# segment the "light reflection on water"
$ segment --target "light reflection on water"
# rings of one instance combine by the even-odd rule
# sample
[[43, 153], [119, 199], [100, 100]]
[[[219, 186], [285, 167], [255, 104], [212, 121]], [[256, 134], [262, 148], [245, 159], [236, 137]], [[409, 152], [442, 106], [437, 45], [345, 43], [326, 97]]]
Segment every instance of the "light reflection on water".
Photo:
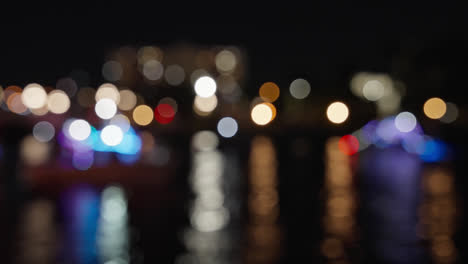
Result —
[[225, 150], [223, 152], [218, 149], [219, 138], [212, 131], [200, 131], [192, 137], [192, 167], [189, 180], [193, 192], [195, 196], [190, 205], [190, 220], [191, 226], [183, 232], [183, 242], [187, 251], [177, 256], [175, 263], [179, 264], [204, 263], [238, 263], [238, 241], [236, 232], [239, 215], [239, 199], [238, 195], [239, 177], [239, 166], [236, 155]]
[[[370, 147], [356, 156], [348, 156], [339, 151], [337, 146], [338, 138], [330, 138], [325, 146], [325, 178], [322, 222], [324, 237], [319, 245], [320, 253], [330, 263], [357, 263], [364, 258], [389, 263], [453, 263], [457, 261], [458, 253], [453, 237], [456, 231], [457, 209], [453, 172], [443, 164], [425, 164], [415, 155], [410, 154], [399, 147], [381, 148]], [[238, 152], [218, 148], [218, 139], [207, 139], [215, 145], [195, 148], [192, 153], [193, 163], [190, 181], [195, 196], [191, 203], [190, 216], [190, 228], [186, 229], [182, 238], [187, 251], [177, 257], [175, 263], [275, 263], [281, 256], [283, 247], [281, 229], [278, 224], [279, 204], [276, 151], [271, 139], [267, 137], [255, 137], [251, 144], [247, 177], [248, 191], [245, 197], [241, 197], [240, 179], [242, 175]], [[53, 263], [57, 260], [72, 263], [90, 263], [123, 264], [131, 262], [130, 248], [129, 215], [125, 190], [118, 186], [108, 186], [101, 191], [89, 185], [77, 185], [64, 194], [61, 201], [63, 206], [58, 211], [53, 201], [42, 199], [33, 200], [26, 205], [19, 225], [17, 255], [14, 263]], [[247, 215], [242, 215], [240, 205], [243, 198], [247, 201]], [[358, 160], [358, 173], [353, 172], [353, 160]], [[56, 215], [63, 213], [63, 223], [57, 223]], [[59, 232], [61, 224], [64, 232]]]
[[331, 264], [335, 261], [349, 261], [348, 251], [355, 239], [355, 231], [356, 219], [355, 215], [356, 205], [356, 192], [354, 184], [353, 173], [351, 169], [351, 157], [343, 153], [338, 147], [339, 141], [339, 137], [333, 137], [328, 139], [325, 147], [325, 161], [326, 165], [325, 176], [325, 199], [323, 223], [324, 227], [324, 239], [321, 244], [321, 252]]
[[279, 198], [277, 191], [278, 180], [277, 177], [277, 160], [275, 147], [270, 138], [262, 136], [257, 136], [252, 140], [249, 161], [249, 177], [248, 181], [249, 185], [248, 204], [248, 222], [246, 230], [247, 234], [246, 257], [246, 263], [275, 263], [281, 254], [281, 231], [278, 225], [279, 208], [278, 204]]
[[362, 222], [367, 224], [363, 228], [363, 235], [368, 253], [376, 261], [392, 263], [423, 263], [427, 257], [426, 253], [418, 236], [418, 208], [421, 201], [421, 171], [423, 164], [416, 155], [409, 154], [400, 147], [393, 147], [384, 149], [370, 148], [360, 156], [360, 190]]

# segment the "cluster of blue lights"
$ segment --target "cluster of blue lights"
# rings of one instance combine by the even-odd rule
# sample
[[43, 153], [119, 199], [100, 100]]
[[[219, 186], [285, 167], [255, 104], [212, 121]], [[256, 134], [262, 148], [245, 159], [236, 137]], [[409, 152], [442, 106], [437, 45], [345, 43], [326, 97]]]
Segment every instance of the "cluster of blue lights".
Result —
[[372, 145], [378, 148], [385, 148], [399, 145], [408, 152], [419, 156], [422, 161], [430, 163], [444, 161], [449, 157], [449, 146], [444, 142], [442, 140], [436, 139], [424, 134], [423, 130], [418, 123], [415, 128], [408, 132], [400, 132], [395, 125], [395, 116], [391, 116], [381, 120], [372, 120], [363, 127], [352, 134], [359, 140], [360, 151], [361, 151]]

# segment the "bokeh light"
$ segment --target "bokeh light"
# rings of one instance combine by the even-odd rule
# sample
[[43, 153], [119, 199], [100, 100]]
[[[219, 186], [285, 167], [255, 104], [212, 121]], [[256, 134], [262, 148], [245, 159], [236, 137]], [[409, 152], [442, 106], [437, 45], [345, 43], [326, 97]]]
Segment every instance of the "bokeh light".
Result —
[[202, 68], [200, 68], [193, 71], [190, 76], [190, 82], [192, 86], [194, 86], [197, 80], [202, 77], [205, 76], [210, 76], [209, 72], [206, 70]]
[[203, 76], [199, 78], [198, 78], [194, 86], [195, 93], [199, 96], [204, 98], [209, 97], [215, 94], [217, 87], [216, 83], [214, 79], [208, 76]]
[[138, 64], [143, 65], [147, 62], [151, 60], [156, 60], [160, 62], [162, 61], [164, 55], [161, 49], [157, 47], [153, 46], [145, 46], [141, 48], [140, 48], [137, 53]]
[[440, 98], [435, 97], [427, 100], [424, 104], [423, 109], [426, 116], [432, 119], [438, 119], [442, 117], [446, 112], [447, 106], [446, 108], [446, 103]]
[[154, 112], [156, 121], [160, 123], [161, 124], [166, 124], [171, 123], [175, 116], [175, 112], [173, 108], [170, 104], [163, 103], [161, 104], [160, 104], [156, 107]]
[[93, 165], [94, 161], [94, 152], [92, 151], [88, 151], [84, 152], [74, 152], [72, 158], [72, 163], [73, 167], [77, 169], [82, 171], [87, 170]]
[[87, 121], [82, 119], [78, 119], [71, 122], [68, 129], [68, 134], [74, 139], [80, 141], [82, 141], [86, 139], [90, 136], [91, 132], [91, 127]]
[[62, 78], [57, 81], [56, 85], [56, 89], [64, 91], [70, 98], [74, 96], [77, 93], [78, 87], [77, 83], [71, 78], [67, 78], [69, 77], [65, 78]]
[[50, 144], [36, 140], [33, 136], [29, 135], [24, 138], [21, 143], [20, 148], [20, 154], [24, 162], [28, 165], [32, 166], [36, 166], [42, 164], [48, 160], [50, 155]]
[[37, 109], [30, 109], [31, 113], [37, 116], [42, 116], [46, 115], [49, 111], [47, 104], [42, 107]]
[[86, 108], [94, 106], [95, 102], [96, 102], [95, 99], [96, 90], [90, 87], [86, 87], [82, 88], [78, 91], [77, 98], [79, 105]]
[[179, 65], [175, 64], [173, 65], [169, 65], [166, 69], [164, 75], [165, 79], [167, 83], [173, 86], [177, 86], [183, 83], [185, 79], [185, 72], [183, 68]]
[[138, 105], [133, 111], [133, 119], [135, 122], [136, 123], [141, 126], [145, 126], [151, 123], [153, 119], [153, 111], [149, 106], [145, 105]]
[[359, 142], [357, 138], [355, 136], [351, 135], [346, 135], [342, 137], [341, 137], [339, 141], [338, 142], [338, 147], [341, 152], [347, 155], [352, 155], [359, 151]]
[[[17, 94], [21, 95], [22, 91], [22, 88], [18, 86], [13, 85], [11, 86], [6, 87], [2, 94], [3, 100], [5, 104], [7, 107], [7, 109], [3, 109], [12, 111], [11, 110], [8, 105], [8, 100], [12, 94], [19, 93]], [[22, 102], [21, 97], [22, 96], [20, 96], [21, 106], [22, 104], [24, 108], [26, 108]], [[2, 107], [4, 106], [2, 103]]]
[[127, 132], [130, 128], [130, 122], [128, 118], [124, 115], [120, 114], [118, 114], [116, 115], [110, 119], [109, 124], [111, 125], [115, 125], [119, 127], [120, 127], [123, 132]]
[[201, 97], [197, 95], [194, 99], [194, 104], [193, 106], [196, 113], [201, 116], [205, 116], [209, 114], [213, 111], [214, 111], [217, 106], [218, 102], [216, 94], [209, 97]]
[[8, 97], [7, 101], [6, 101], [8, 109], [12, 112], [18, 114], [23, 114], [27, 113], [28, 109], [23, 103], [21, 93], [15, 92], [11, 94]]
[[273, 116], [273, 112], [271, 108], [267, 105], [265, 103], [261, 103], [256, 105], [252, 108], [251, 115], [251, 119], [258, 125], [265, 125], [269, 123], [272, 120]]
[[328, 120], [333, 123], [338, 124], [345, 122], [349, 115], [349, 111], [347, 106], [344, 103], [340, 102], [334, 102], [328, 106], [326, 113]]
[[120, 80], [122, 76], [123, 70], [122, 65], [117, 61], [111, 60], [104, 63], [102, 69], [102, 74], [104, 78], [108, 81], [114, 82]]
[[226, 138], [228, 138], [232, 137], [237, 133], [238, 129], [238, 125], [236, 121], [236, 120], [231, 117], [224, 117], [218, 121], [217, 128], [218, 133], [222, 136]]
[[48, 103], [47, 101], [48, 109], [49, 111], [55, 114], [62, 114], [66, 112], [67, 112], [70, 107], [70, 100], [68, 96], [64, 91], [60, 90], [52, 90], [48, 95]]
[[447, 147], [445, 143], [443, 141], [435, 139], [430, 138], [426, 140], [425, 140], [422, 153], [421, 152], [420, 157], [423, 161], [431, 163], [432, 162], [437, 162], [441, 161], [447, 157]]
[[272, 113], [272, 116], [270, 122], [274, 120], [276, 118], [277, 112], [276, 107], [271, 103], [264, 102], [266, 103], [262, 103], [264, 104], [270, 108]]
[[118, 108], [121, 110], [126, 111], [132, 110], [135, 106], [137, 102], [137, 98], [134, 92], [130, 90], [126, 89], [119, 91], [120, 95], [120, 100], [118, 104]]
[[280, 94], [280, 90], [278, 86], [275, 83], [271, 82], [266, 82], [260, 87], [259, 91], [259, 95], [264, 101], [269, 102], [273, 102], [277, 100]]
[[41, 121], [34, 125], [33, 130], [33, 135], [35, 139], [41, 142], [47, 142], [51, 140], [54, 137], [55, 133], [55, 129], [53, 125], [50, 122], [46, 121]]
[[144, 63], [143, 68], [143, 75], [149, 80], [153, 81], [158, 80], [163, 76], [164, 72], [164, 67], [159, 61], [152, 59]]
[[103, 128], [100, 134], [100, 137], [104, 144], [108, 145], [109, 146], [115, 146], [121, 143], [124, 135], [123, 134], [122, 130], [118, 126], [114, 125], [108, 125]]
[[194, 134], [192, 138], [192, 146], [195, 150], [202, 151], [210, 151], [216, 149], [219, 143], [219, 140], [217, 135], [213, 132], [208, 130], [203, 130], [205, 131], [200, 131]]
[[32, 83], [32, 84], [27, 85], [23, 90], [21, 97], [23, 104], [27, 107], [31, 109], [38, 109], [43, 107], [47, 102], [47, 94], [44, 88], [40, 85], [36, 83]]
[[368, 80], [364, 85], [362, 89], [363, 96], [368, 100], [371, 101], [376, 101], [380, 99], [384, 96], [385, 88], [383, 84], [380, 81], [376, 80]]
[[174, 113], [177, 113], [178, 111], [178, 105], [176, 100], [170, 97], [165, 97], [160, 100], [159, 99], [158, 105], [161, 104], [167, 104], [171, 106]]
[[444, 115], [440, 118], [440, 121], [444, 123], [451, 123], [455, 121], [458, 117], [459, 111], [457, 105], [453, 103], [449, 102], [447, 102], [446, 105], [446, 111]]
[[309, 94], [311, 90], [311, 89], [310, 85], [308, 81], [304, 79], [299, 78], [295, 80], [290, 84], [289, 90], [292, 96], [297, 99], [302, 99], [306, 98]]
[[368, 98], [364, 96], [364, 88], [367, 83], [368, 87], [366, 89], [367, 96], [374, 99], [379, 96], [383, 86], [383, 93], [381, 97], [385, 94], [389, 94], [393, 89], [393, 82], [390, 76], [386, 74], [378, 73], [360, 72], [355, 74], [352, 78], [350, 82], [350, 88], [352, 93], [356, 96], [361, 98], [363, 97]]
[[106, 84], [102, 84], [97, 90], [95, 94], [95, 101], [97, 102], [102, 99], [107, 98], [108, 98], [114, 101], [116, 103], [114, 104], [119, 104], [120, 100], [120, 94], [116, 86], [112, 84], [108, 83], [104, 83]]
[[106, 120], [112, 118], [117, 112], [117, 107], [115, 103], [112, 99], [108, 98], [103, 98], [96, 103], [95, 107], [95, 111], [98, 117], [99, 117]]
[[222, 95], [231, 102], [236, 99], [241, 95], [241, 92], [239, 84], [233, 76], [224, 74], [222, 74], [217, 77], [216, 82], [219, 90]]
[[155, 145], [155, 140], [153, 135], [148, 131], [143, 131], [140, 133], [140, 137], [142, 142], [142, 147], [141, 151], [144, 153], [148, 153], [152, 151]]
[[412, 113], [408, 112], [403, 112], [399, 114], [398, 114], [395, 119], [395, 127], [401, 132], [407, 133], [408, 132], [413, 131], [417, 124], [417, 122], [416, 118]]
[[228, 50], [222, 50], [216, 55], [215, 60], [215, 65], [219, 72], [224, 73], [228, 73], [234, 71], [237, 64], [237, 60], [235, 54], [232, 52]]

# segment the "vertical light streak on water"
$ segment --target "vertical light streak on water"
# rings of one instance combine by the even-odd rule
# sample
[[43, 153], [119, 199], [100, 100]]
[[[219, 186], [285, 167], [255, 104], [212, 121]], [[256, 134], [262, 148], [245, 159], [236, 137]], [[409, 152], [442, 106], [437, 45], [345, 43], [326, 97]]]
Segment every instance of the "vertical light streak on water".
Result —
[[432, 257], [433, 263], [444, 263], [448, 264], [457, 262], [457, 251], [453, 239], [456, 228], [456, 199], [454, 183], [454, 178], [449, 169], [443, 168], [439, 165], [435, 165], [425, 169], [423, 175], [423, 181], [424, 201], [420, 209], [421, 218], [420, 219], [420, 230], [422, 238], [427, 241], [430, 247], [430, 253]]
[[217, 143], [210, 147], [204, 148], [194, 149], [192, 153], [192, 167], [189, 179], [192, 190], [195, 196], [190, 207], [190, 218], [191, 226], [184, 231], [183, 238], [183, 243], [188, 251], [178, 256], [175, 263], [179, 264], [198, 263], [238, 263], [238, 254], [234, 243], [235, 235], [233, 231], [237, 226], [231, 222], [238, 220], [239, 209], [239, 205], [236, 199], [237, 191], [236, 186], [239, 180], [238, 170], [235, 155], [226, 155], [217, 149]]
[[277, 188], [277, 167], [276, 152], [273, 144], [270, 138], [261, 136], [257, 136], [252, 141], [249, 162], [249, 180], [248, 209], [249, 215], [247, 227], [246, 263], [275, 263], [281, 255], [281, 231], [278, 225], [279, 206], [278, 205], [279, 200]]
[[356, 203], [356, 194], [351, 163], [351, 157], [341, 152], [338, 147], [339, 137], [332, 137], [327, 140], [325, 147], [325, 165], [326, 163], [325, 176], [324, 193], [325, 197], [323, 222], [324, 230], [324, 238], [321, 244], [321, 249], [322, 255], [326, 258], [329, 263], [335, 263], [335, 261], [349, 261], [350, 259], [348, 252], [355, 237], [356, 215], [355, 217]]
[[362, 219], [362, 227], [364, 242], [369, 250], [370, 256], [376, 261], [386, 263], [421, 263], [424, 258], [424, 250], [421, 245], [418, 235], [418, 210], [421, 194], [421, 162], [417, 156], [408, 153], [399, 147], [379, 148], [369, 148], [360, 155], [360, 195]]
[[65, 238], [62, 258], [63, 262], [67, 263], [90, 264], [99, 263], [96, 240], [99, 215], [100, 201], [98, 192], [93, 187], [86, 185], [77, 185], [68, 190], [62, 199], [63, 204], [65, 232], [64, 236]]
[[102, 192], [101, 197], [100, 218], [99, 216], [97, 241], [99, 257], [102, 263], [117, 264], [126, 264], [130, 262], [129, 247], [129, 236], [128, 223], [127, 202], [124, 190], [118, 186], [107, 186]]
[[43, 199], [30, 201], [25, 207], [20, 222], [20, 228], [18, 236], [18, 250], [14, 263], [26, 263], [30, 264], [51, 263], [55, 263], [57, 259], [58, 239], [55, 220], [55, 209], [54, 205], [51, 201]]

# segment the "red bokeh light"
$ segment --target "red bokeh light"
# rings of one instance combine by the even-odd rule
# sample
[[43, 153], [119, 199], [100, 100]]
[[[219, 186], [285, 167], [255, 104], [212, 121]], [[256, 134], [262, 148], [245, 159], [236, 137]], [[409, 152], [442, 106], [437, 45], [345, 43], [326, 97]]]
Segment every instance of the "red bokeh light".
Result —
[[175, 112], [172, 106], [168, 104], [159, 104], [155, 109], [154, 113], [156, 121], [160, 123], [161, 124], [167, 124], [171, 122], [174, 118], [175, 116]]
[[341, 152], [347, 155], [352, 155], [358, 152], [359, 146], [359, 142], [357, 138], [351, 135], [346, 135], [342, 137], [341, 137], [338, 143], [338, 146]]

